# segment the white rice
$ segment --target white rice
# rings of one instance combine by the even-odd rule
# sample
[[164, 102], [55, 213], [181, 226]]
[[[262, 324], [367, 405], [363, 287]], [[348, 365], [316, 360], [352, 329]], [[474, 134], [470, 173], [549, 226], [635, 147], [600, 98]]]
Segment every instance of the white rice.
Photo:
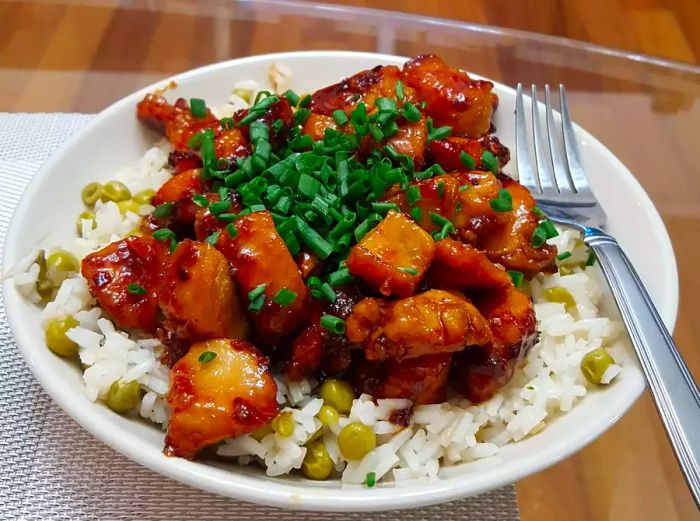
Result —
[[[406, 429], [389, 422], [392, 411], [409, 407], [410, 400], [394, 399], [373, 400], [368, 394], [354, 400], [350, 413], [333, 426], [324, 428], [316, 416], [324, 402], [316, 396], [317, 381], [287, 382], [277, 375], [278, 400], [283, 412], [290, 412], [295, 426], [292, 436], [284, 438], [273, 432], [258, 441], [248, 435], [224, 441], [217, 449], [218, 456], [236, 459], [240, 464], [261, 463], [269, 476], [281, 476], [301, 467], [306, 451], [305, 444], [323, 427], [322, 439], [344, 485], [362, 485], [372, 471], [377, 480], [400, 482], [417, 479], [438, 479], [441, 467], [492, 457], [502, 446], [538, 432], [559, 415], [569, 412], [591, 387], [580, 371], [582, 355], [598, 347], [609, 347], [622, 330], [621, 324], [599, 314], [602, 295], [598, 267], [574, 268], [570, 275], [538, 275], [530, 284], [541, 337], [510, 382], [487, 402], [476, 405], [461, 397], [452, 397], [447, 403], [417, 406]], [[63, 281], [54, 299], [41, 312], [42, 321], [72, 316], [80, 323], [67, 334], [79, 347], [86, 396], [93, 401], [104, 399], [113, 381], [137, 381], [143, 392], [141, 404], [132, 412], [165, 428], [170, 414], [165, 397], [169, 382], [169, 369], [158, 361], [164, 347], [155, 339], [138, 339], [118, 330], [103, 316], [89, 292], [86, 280], [79, 275]], [[138, 212], [121, 214], [115, 202], [97, 203], [94, 220], [84, 220], [73, 251], [81, 257], [129, 234], [153, 208], [145, 204]], [[113, 178], [124, 183], [133, 194], [148, 189], [156, 190], [173, 175], [167, 166], [168, 146], [164, 141], [149, 150], [134, 166], [121, 169]], [[360, 461], [345, 462], [338, 447], [337, 435], [344, 426], [355, 420], [371, 427], [377, 435], [378, 446]], [[35, 287], [39, 271], [34, 251], [5, 276], [13, 276], [19, 292], [34, 303], [40, 300]], [[561, 251], [572, 251], [572, 256], [564, 262], [571, 266], [584, 262], [588, 256], [577, 231], [560, 228], [560, 235], [550, 241]], [[254, 82], [239, 82], [226, 105], [213, 110], [218, 117], [228, 117], [248, 104], [241, 94], [252, 101], [261, 86]], [[576, 301], [576, 308], [568, 309], [562, 304], [546, 301], [543, 290], [553, 287], [566, 288]], [[290, 74], [282, 66], [269, 71], [275, 92], [286, 90]], [[623, 368], [614, 363], [606, 370], [601, 383], [608, 384], [619, 378]]]

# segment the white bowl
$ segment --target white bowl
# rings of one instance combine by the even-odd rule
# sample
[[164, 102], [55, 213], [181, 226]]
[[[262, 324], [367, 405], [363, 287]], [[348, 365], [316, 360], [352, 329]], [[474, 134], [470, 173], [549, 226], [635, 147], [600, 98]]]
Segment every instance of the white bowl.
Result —
[[[130, 458], [162, 474], [215, 493], [254, 502], [288, 508], [336, 511], [364, 511], [416, 507], [466, 497], [507, 484], [547, 467], [577, 451], [613, 425], [637, 399], [645, 385], [631, 348], [622, 363], [626, 368], [620, 381], [602, 391], [593, 391], [567, 415], [557, 418], [541, 433], [503, 448], [496, 457], [449, 468], [440, 480], [415, 482], [396, 486], [389, 484], [370, 489], [363, 487], [341, 487], [339, 482], [312, 482], [297, 476], [269, 479], [261, 469], [222, 463], [194, 462], [162, 455], [163, 433], [148, 424], [116, 415], [103, 405], [92, 403], [84, 396], [80, 368], [57, 357], [45, 347], [38, 308], [23, 300], [10, 280], [3, 285], [8, 319], [22, 354], [39, 382], [62, 408], [93, 435]], [[135, 116], [136, 103], [156, 86], [150, 86], [110, 106], [89, 123], [52, 157], [30, 183], [16, 211], [7, 235], [3, 272], [36, 247], [55, 247], [73, 239], [75, 216], [81, 211], [80, 188], [90, 181], [109, 178], [119, 167], [134, 162], [148, 149], [155, 136], [138, 123]], [[577, 128], [584, 161], [595, 191], [609, 216], [609, 230], [617, 237], [636, 266], [669, 329], [675, 321], [678, 298], [677, 269], [669, 237], [653, 204], [630, 172], [606, 147], [583, 129]], [[376, 64], [403, 64], [404, 58], [373, 53], [333, 52], [301, 52], [250, 57], [212, 65], [175, 76], [178, 96], [204, 98], [212, 104], [224, 101], [234, 82], [252, 78], [266, 85], [268, 66], [280, 62], [293, 70], [292, 88], [297, 92], [309, 92]], [[498, 136], [507, 146], [514, 147], [514, 90], [501, 84], [494, 85], [501, 102], [494, 119]]]

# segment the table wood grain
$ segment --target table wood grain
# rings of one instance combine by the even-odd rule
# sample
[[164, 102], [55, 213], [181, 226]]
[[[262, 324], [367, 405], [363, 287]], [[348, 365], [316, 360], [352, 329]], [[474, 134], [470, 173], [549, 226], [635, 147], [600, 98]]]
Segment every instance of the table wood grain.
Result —
[[[682, 68], [620, 67], [621, 60], [538, 43], [520, 44], [516, 38], [503, 45], [481, 45], [477, 34], [460, 49], [450, 47], [449, 37], [429, 30], [397, 35], [389, 24], [376, 35], [360, 23], [304, 21], [295, 14], [303, 8], [261, 11], [256, 14], [218, 2], [150, 1], [0, 1], [0, 111], [97, 111], [134, 89], [192, 67], [229, 58], [279, 50], [341, 48], [409, 54], [438, 49], [447, 60], [510, 84], [520, 81], [567, 83], [575, 119], [602, 140], [632, 170], [653, 199], [670, 232], [677, 258], [681, 284], [680, 312], [674, 335], [694, 375], [700, 375], [700, 313], [693, 297], [700, 292], [698, 230], [700, 226], [700, 172], [695, 157], [700, 126], [700, 84]], [[611, 430], [574, 456], [516, 484], [523, 521], [596, 520], [693, 520], [700, 516], [686, 488], [650, 398], [646, 393]], [[335, 3], [369, 6], [540, 32], [696, 64], [700, 55], [700, 4], [695, 0], [553, 0], [523, 1], [489, 0], [435, 1], [413, 0], [339, 0]]]

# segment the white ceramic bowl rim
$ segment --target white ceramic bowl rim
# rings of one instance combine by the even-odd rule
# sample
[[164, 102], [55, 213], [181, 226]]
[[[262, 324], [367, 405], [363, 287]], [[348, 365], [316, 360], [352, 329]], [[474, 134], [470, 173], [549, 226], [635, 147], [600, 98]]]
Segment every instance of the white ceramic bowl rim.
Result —
[[[97, 419], [71, 395], [66, 393], [62, 382], [52, 377], [42, 359], [50, 355], [47, 350], [35, 350], [31, 344], [27, 330], [21, 323], [17, 299], [8, 297], [9, 280], [4, 285], [8, 319], [23, 356], [37, 379], [53, 399], [75, 420], [99, 439], [128, 457], [159, 473], [214, 493], [278, 507], [331, 511], [361, 511], [416, 507], [456, 499], [490, 490], [515, 481], [565, 458], [597, 437], [614, 423], [634, 402], [644, 389], [643, 380], [639, 381], [633, 391], [614, 400], [615, 404], [594, 422], [586, 423], [571, 438], [558, 440], [549, 447], [546, 457], [536, 453], [526, 453], [516, 461], [503, 461], [496, 465], [484, 465], [475, 481], [474, 475], [458, 475], [435, 481], [421, 481], [394, 487], [361, 487], [311, 486], [241, 474], [217, 467], [175, 458], [167, 458], [159, 452], [147, 450], [133, 434]], [[22, 244], [21, 231], [18, 226], [32, 211], [31, 202], [42, 189], [43, 181], [50, 175], [62, 152], [77, 144], [97, 127], [101, 118], [127, 108], [131, 111], [144, 94], [163, 84], [158, 82], [122, 99], [106, 109], [68, 141], [59, 152], [46, 162], [30, 183], [14, 215], [7, 238], [3, 272], [18, 260]], [[660, 301], [660, 313], [670, 328], [675, 323], [678, 299], [678, 284], [675, 258], [668, 235], [658, 214], [643, 189], [632, 175], [612, 153], [605, 149], [610, 163], [624, 176], [629, 189], [641, 202], [641, 211], [652, 216], [653, 229], [648, 232], [654, 239], [665, 266], [672, 268], [672, 273], [662, 274], [665, 278], [664, 294]], [[311, 51], [255, 56], [227, 61], [192, 70], [172, 77], [177, 82], [211, 71], [254, 62], [281, 62], [293, 58], [312, 58], [318, 60], [341, 60], [348, 57], [393, 63], [406, 60], [396, 56], [338, 51]], [[580, 127], [576, 129], [587, 142], [597, 143], [594, 137]], [[512, 93], [513, 89], [494, 82], [499, 88]]]

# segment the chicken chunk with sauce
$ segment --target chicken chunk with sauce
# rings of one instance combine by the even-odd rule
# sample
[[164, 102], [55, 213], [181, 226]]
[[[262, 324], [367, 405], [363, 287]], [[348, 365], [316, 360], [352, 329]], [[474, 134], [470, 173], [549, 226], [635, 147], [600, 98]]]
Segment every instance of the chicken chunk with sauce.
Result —
[[423, 293], [397, 301], [390, 301], [374, 298], [363, 299], [354, 308], [346, 323], [346, 333], [349, 341], [363, 344], [366, 360], [377, 360], [392, 359], [399, 361], [431, 354], [453, 352], [464, 350], [467, 346], [482, 345], [491, 341], [491, 333], [488, 323], [473, 304], [461, 295], [441, 290], [430, 290]]
[[188, 352], [172, 368], [167, 401], [172, 411], [165, 442], [165, 455], [192, 458], [205, 447], [225, 439], [250, 433], [272, 421], [278, 413], [277, 386], [270, 371], [268, 359], [251, 344], [242, 340], [218, 339], [192, 345]]

